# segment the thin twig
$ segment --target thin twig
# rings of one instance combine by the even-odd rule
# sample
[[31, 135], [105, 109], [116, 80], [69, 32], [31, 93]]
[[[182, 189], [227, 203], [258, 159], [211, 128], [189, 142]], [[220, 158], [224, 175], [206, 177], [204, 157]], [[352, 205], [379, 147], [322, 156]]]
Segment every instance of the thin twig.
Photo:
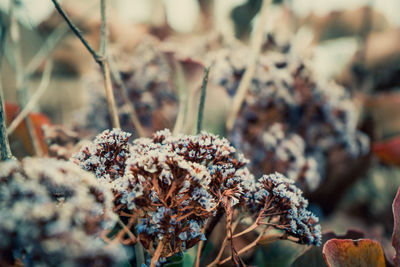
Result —
[[52, 66], [52, 61], [48, 62], [50, 63], [47, 63], [44, 71], [42, 77], [41, 81], [38, 87], [38, 88], [25, 106], [15, 119], [11, 122], [7, 130], [7, 135], [11, 135], [20, 124], [32, 110], [48, 87], [48, 86], [50, 82]]
[[[105, 87], [108, 107], [110, 114], [112, 125], [112, 127], [116, 128], [120, 128], [120, 124], [117, 109], [115, 104], [115, 100], [113, 92], [110, 71], [109, 66], [107, 60], [107, 55], [105, 54], [100, 55], [92, 48], [88, 42], [83, 36], [80, 30], [76, 27], [62, 8], [59, 4], [57, 0], [52, 0], [52, 1], [60, 15], [61, 15], [70, 27], [71, 29], [80, 40], [90, 53], [94, 59], [99, 65], [102, 71]], [[107, 25], [106, 20], [105, 12], [106, 4], [105, 0], [102, 0], [101, 9], [101, 18], [102, 24], [101, 37], [103, 49], [106, 52], [106, 34]]]
[[110, 56], [109, 61], [109, 65], [112, 77], [116, 84], [120, 89], [122, 93], [122, 96], [124, 101], [124, 105], [127, 107], [130, 118], [132, 123], [136, 130], [139, 137], [145, 137], [146, 133], [140, 121], [135, 109], [134, 105], [132, 101], [130, 101], [129, 96], [128, 90], [124, 83], [123, 84], [122, 78], [120, 73], [116, 68], [114, 62]]
[[105, 55], [107, 55], [107, 46], [108, 32], [107, 27], [106, 8], [106, 0], [101, 0], [101, 4], [100, 8], [101, 12], [101, 30], [100, 28], [101, 33], [100, 38], [101, 36], [100, 45], [100, 54], [104, 56]]
[[[0, 80], [0, 139], [1, 157], [1, 161], [5, 161], [12, 158], [13, 157], [10, 149], [8, 137], [6, 132], [5, 115], [5, 114], [2, 89], [1, 82]], [[1, 60], [0, 63], [1, 65]]]
[[[255, 240], [251, 243], [237, 252], [237, 256], [239, 256], [252, 248], [257, 245], [259, 241], [263, 236], [263, 235], [267, 229], [268, 228], [264, 228], [263, 230]], [[220, 265], [221, 265], [227, 262], [232, 258], [230, 257], [228, 257], [223, 260], [217, 263]]]
[[164, 242], [166, 241], [162, 240], [161, 240], [157, 246], [157, 247], [151, 259], [150, 267], [156, 267], [156, 264], [160, 257], [162, 251], [164, 247]]
[[194, 264], [194, 267], [199, 267], [200, 265], [200, 261], [202, 248], [204, 244], [204, 241], [202, 240], [198, 243], [197, 247], [197, 251], [196, 260]]
[[[44, 61], [48, 58], [50, 53], [55, 49], [61, 40], [66, 36], [70, 29], [68, 25], [59, 24], [56, 29], [51, 32], [42, 45], [40, 49], [30, 61], [27, 65], [25, 69], [25, 75], [27, 79], [35, 72]], [[81, 14], [77, 20], [79, 23], [86, 18], [87, 14], [93, 10], [93, 9], [99, 5], [96, 3], [91, 5]]]
[[198, 112], [197, 129], [197, 133], [200, 133], [202, 126], [204, 110], [205, 100], [206, 96], [206, 92], [208, 81], [209, 71], [210, 67], [205, 67], [204, 70], [204, 74], [202, 82], [201, 90], [201, 94]]
[[237, 91], [233, 100], [232, 109], [228, 117], [226, 126], [228, 131], [231, 131], [234, 125], [237, 116], [239, 112], [256, 69], [257, 59], [260, 53], [262, 45], [264, 31], [267, 18], [268, 8], [272, 0], [263, 0], [262, 5], [257, 23], [252, 40], [250, 53], [249, 58], [246, 69], [240, 82]]
[[[15, 16], [15, 9], [17, 5], [17, 0], [13, 0], [10, 5], [10, 34], [12, 45], [14, 50], [15, 70], [16, 79], [17, 95], [18, 101], [21, 108], [25, 108], [24, 107], [27, 101], [28, 95], [28, 88], [27, 88], [22, 59], [20, 43], [20, 31], [18, 23]], [[38, 140], [38, 138], [32, 122], [30, 118], [26, 116], [25, 122], [28, 132], [29, 137], [32, 145], [34, 155], [42, 156], [43, 152]]]
[[[6, 128], [6, 120], [5, 116], [6, 116], [4, 107], [3, 92], [2, 88], [1, 75], [0, 76], [0, 153], [1, 161], [4, 161], [12, 158], [12, 155], [7, 134], [6, 133], [7, 129]], [[3, 23], [0, 27], [1, 32], [0, 33], [0, 69], [2, 65], [3, 54], [4, 55], [6, 36], [6, 28], [4, 24]]]
[[[217, 256], [214, 260], [214, 261], [207, 265], [207, 267], [212, 267], [217, 265], [220, 259], [221, 258], [227, 244], [229, 238], [228, 237], [229, 232], [227, 232], [227, 235], [223, 241], [221, 245], [220, 251], [219, 252]], [[236, 228], [241, 219], [241, 217], [239, 217], [232, 225], [232, 230], [233, 232]]]
[[92, 48], [88, 42], [83, 36], [80, 30], [74, 24], [67, 15], [59, 4], [57, 0], [52, 0], [53, 3], [58, 12], [63, 18], [66, 21], [70, 28], [74, 33], [80, 40], [91, 54], [97, 63], [101, 65], [102, 60], [103, 62], [103, 57], [97, 54], [95, 50]]

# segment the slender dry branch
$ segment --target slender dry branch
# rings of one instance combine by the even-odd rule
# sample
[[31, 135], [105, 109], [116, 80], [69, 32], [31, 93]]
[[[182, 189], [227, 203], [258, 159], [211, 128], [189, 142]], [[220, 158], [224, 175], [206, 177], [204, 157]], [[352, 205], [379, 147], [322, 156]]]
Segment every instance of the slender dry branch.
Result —
[[202, 248], [204, 244], [204, 241], [202, 240], [198, 243], [197, 250], [196, 260], [194, 264], [194, 267], [199, 267], [200, 265], [200, 261]]
[[260, 53], [262, 45], [264, 31], [267, 18], [268, 8], [272, 0], [263, 0], [263, 1], [256, 27], [254, 33], [251, 43], [251, 49], [246, 69], [240, 82], [237, 91], [233, 100], [232, 109], [228, 117], [226, 127], [228, 131], [232, 130], [237, 116], [239, 112], [254, 74], [256, 69], [257, 59]]
[[[88, 42], [83, 36], [80, 30], [76, 27], [68, 16], [59, 4], [57, 0], [52, 0], [52, 1], [60, 15], [62, 16], [76, 36], [77, 36], [90, 53], [94, 59], [99, 65], [102, 71], [104, 80], [105, 87], [108, 106], [112, 123], [112, 127], [116, 128], [120, 128], [120, 124], [117, 109], [115, 104], [115, 100], [113, 92], [110, 71], [106, 54], [99, 54], [92, 48]], [[101, 43], [102, 52], [106, 52], [106, 32], [107, 27], [105, 10], [106, 6], [105, 0], [102, 0], [101, 5]]]
[[100, 8], [101, 12], [101, 33], [100, 48], [100, 52], [103, 56], [106, 55], [107, 55], [107, 46], [108, 32], [107, 28], [106, 9], [106, 0], [101, 0], [101, 4]]
[[[239, 256], [257, 245], [260, 240], [263, 236], [267, 228], [264, 228], [263, 230], [255, 240], [251, 243], [237, 252], [237, 256]], [[230, 257], [228, 257], [223, 260], [217, 263], [220, 265], [221, 265], [227, 262], [232, 258]]]
[[151, 259], [150, 267], [156, 267], [156, 264], [160, 257], [162, 250], [163, 250], [165, 241], [163, 240], [161, 240], [157, 246], [157, 247]]
[[[0, 156], [1, 161], [4, 161], [12, 158], [12, 155], [7, 134], [6, 133], [7, 129], [6, 128], [6, 122], [3, 95], [1, 78], [1, 74], [0, 76]], [[6, 34], [7, 30], [5, 26], [6, 25], [0, 25], [0, 69], [1, 67], [5, 48]]]
[[[15, 9], [17, 5], [17, 0], [12, 0], [10, 6], [10, 34], [12, 46], [14, 51], [15, 69], [16, 80], [17, 94], [18, 101], [21, 108], [24, 108], [29, 94], [27, 86], [25, 77], [20, 45], [20, 31], [18, 23], [15, 16]], [[38, 138], [32, 122], [30, 118], [26, 116], [25, 122], [28, 132], [29, 137], [32, 145], [34, 154], [39, 156], [43, 156], [43, 152], [38, 140]]]
[[[226, 246], [228, 242], [229, 232], [227, 232], [227, 235], [223, 241], [221, 245], [220, 251], [219, 252], [217, 256], [214, 260], [214, 261], [207, 265], [207, 267], [212, 267], [217, 265], [220, 259], [221, 258]], [[241, 217], [239, 217], [232, 225], [232, 231], [234, 231], [239, 223], [241, 219]], [[229, 258], [231, 258], [230, 256]]]
[[1, 157], [1, 161], [5, 161], [12, 158], [12, 155], [11, 150], [9, 144], [8, 137], [6, 131], [5, 113], [4, 106], [2, 89], [1, 82], [0, 83], [0, 143]]
[[38, 87], [38, 88], [33, 95], [28, 101], [28, 102], [21, 111], [18, 115], [10, 124], [7, 130], [7, 135], [11, 135], [20, 124], [32, 110], [48, 87], [49, 83], [50, 83], [52, 66], [52, 61], [48, 62], [50, 63], [47, 63], [40, 83]]
[[136, 112], [133, 102], [130, 101], [129, 98], [128, 90], [122, 80], [121, 75], [117, 69], [111, 57], [109, 59], [109, 65], [111, 72], [112, 77], [116, 84], [120, 89], [122, 93], [122, 96], [124, 101], [124, 105], [127, 107], [128, 111], [131, 121], [137, 132], [139, 137], [145, 137], [146, 133], [143, 127], [140, 122], [139, 118]]
[[198, 112], [197, 129], [197, 133], [201, 132], [203, 119], [205, 100], [206, 96], [207, 83], [208, 85], [208, 79], [210, 67], [205, 67], [204, 70], [204, 74], [202, 82], [201, 90], [201, 94]]
[[96, 51], [92, 48], [88, 42], [83, 36], [80, 30], [74, 24], [68, 16], [64, 11], [60, 5], [57, 0], [52, 0], [53, 3], [58, 12], [63, 18], [66, 21], [70, 28], [74, 33], [80, 40], [91, 54], [98, 64], [100, 64], [104, 60], [103, 57], [96, 53]]

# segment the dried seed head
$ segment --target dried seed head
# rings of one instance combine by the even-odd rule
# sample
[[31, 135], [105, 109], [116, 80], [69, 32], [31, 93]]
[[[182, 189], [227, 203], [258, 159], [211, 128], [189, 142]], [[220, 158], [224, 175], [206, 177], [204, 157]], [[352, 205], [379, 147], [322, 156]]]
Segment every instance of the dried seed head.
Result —
[[80, 266], [84, 263], [95, 263], [99, 266], [108, 266], [117, 263], [122, 255], [114, 246], [107, 247], [100, 239], [96, 238], [102, 230], [113, 225], [117, 217], [113, 212], [112, 194], [109, 190], [97, 182], [93, 175], [80, 169], [72, 163], [53, 159], [25, 158], [21, 162], [15, 161], [0, 163], [0, 211], [2, 215], [0, 219], [0, 262], [13, 262], [13, 256], [20, 258], [20, 260], [30, 262], [35, 265], [58, 266]]
[[97, 178], [102, 179], [107, 182], [109, 182], [123, 176], [125, 169], [125, 163], [129, 155], [129, 149], [128, 140], [131, 134], [124, 132], [119, 129], [114, 129], [110, 130], [106, 130], [100, 134], [95, 138], [94, 142], [81, 149], [79, 153], [75, 154], [72, 159], [75, 163], [79, 165], [82, 169], [93, 172]]
[[[325, 154], [333, 148], [339, 148], [346, 151], [348, 158], [357, 157], [368, 152], [369, 146], [368, 138], [357, 130], [357, 123], [358, 115], [351, 98], [344, 88], [334, 83], [329, 83], [314, 76], [308, 64], [292, 53], [283, 53], [269, 52], [259, 57], [256, 70], [234, 128], [230, 135], [233, 145], [243, 152], [251, 161], [251, 169], [254, 174], [259, 175], [276, 171], [273, 161], [282, 158], [288, 152], [282, 152], [283, 143], [279, 144], [282, 149], [271, 150], [269, 146], [265, 144], [265, 139], [271, 138], [272, 124], [280, 123], [283, 129], [282, 136], [275, 137], [285, 142], [286, 150], [288, 144], [298, 151], [290, 163], [283, 164], [277, 169], [290, 178], [297, 179], [302, 187], [310, 191], [315, 190], [324, 176], [326, 167], [331, 162], [325, 162]], [[235, 58], [246, 58], [247, 48], [237, 48], [233, 54], [229, 49], [217, 52], [212, 80], [224, 86], [233, 96], [236, 90], [246, 66]], [[303, 177], [306, 170], [295, 165], [300, 162], [305, 162], [309, 177]], [[298, 136], [304, 141], [298, 142], [293, 138]], [[312, 159], [318, 156], [318, 160]]]
[[256, 192], [254, 198], [258, 204], [258, 211], [262, 210], [260, 216], [264, 218], [269, 218], [269, 224], [278, 229], [284, 230], [289, 235], [298, 239], [299, 244], [320, 245], [321, 241], [321, 228], [318, 222], [318, 218], [313, 214], [307, 210], [308, 202], [302, 195], [302, 191], [293, 184], [293, 180], [289, 179], [278, 173], [275, 174], [265, 175], [259, 179], [257, 188], [263, 188]]

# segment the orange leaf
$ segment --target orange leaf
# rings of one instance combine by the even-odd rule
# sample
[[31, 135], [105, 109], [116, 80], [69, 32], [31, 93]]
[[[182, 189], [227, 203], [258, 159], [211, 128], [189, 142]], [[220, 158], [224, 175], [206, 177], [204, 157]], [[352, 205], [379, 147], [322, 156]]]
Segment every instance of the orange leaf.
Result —
[[375, 155], [383, 162], [387, 164], [392, 165], [400, 166], [400, 137], [398, 137], [385, 141], [383, 141], [378, 143], [374, 143], [373, 146], [372, 150]]
[[[39, 113], [30, 113], [29, 118], [31, 119], [34, 130], [38, 139], [39, 144], [43, 151], [46, 155], [48, 150], [44, 135], [43, 136], [42, 126], [51, 124], [49, 118], [43, 114]], [[15, 140], [22, 143], [24, 148], [30, 155], [34, 155], [34, 150], [30, 139], [28, 130], [25, 121], [22, 121], [17, 127], [11, 136], [11, 141]], [[18, 114], [20, 110], [19, 106], [14, 104], [9, 103], [5, 103], [6, 122], [8, 126]]]
[[323, 250], [323, 256], [325, 261], [329, 267], [361, 267], [365, 266], [386, 267], [384, 253], [382, 248], [380, 244], [376, 241], [368, 239], [350, 240], [352, 239], [331, 239], [325, 243]]

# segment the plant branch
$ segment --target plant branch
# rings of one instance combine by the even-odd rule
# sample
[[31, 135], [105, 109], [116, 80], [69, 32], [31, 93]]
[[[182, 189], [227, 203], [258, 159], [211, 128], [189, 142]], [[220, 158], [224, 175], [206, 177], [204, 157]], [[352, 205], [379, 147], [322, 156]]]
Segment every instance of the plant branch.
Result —
[[257, 59], [260, 53], [262, 45], [264, 29], [266, 23], [268, 10], [271, 0], [263, 0], [262, 5], [257, 23], [253, 37], [251, 43], [251, 49], [246, 69], [239, 84], [238, 88], [233, 100], [232, 109], [228, 117], [226, 127], [228, 132], [232, 130], [237, 116], [239, 112], [255, 72], [256, 68]]
[[5, 115], [4, 105], [1, 81], [0, 82], [0, 139], [1, 157], [1, 161], [5, 161], [12, 158], [13, 157], [11, 151], [9, 144], [8, 137], [6, 132]]
[[[12, 155], [7, 134], [6, 133], [7, 129], [6, 128], [6, 122], [3, 95], [1, 79], [0, 80], [0, 156], [1, 161], [4, 161], [12, 158]], [[3, 23], [0, 27], [0, 69], [2, 65], [2, 63], [3, 55], [4, 55], [6, 36], [6, 28], [4, 24]]]
[[83, 36], [80, 30], [74, 24], [68, 16], [64, 11], [60, 5], [57, 0], [52, 0], [53, 4], [54, 4], [56, 9], [66, 22], [74, 33], [80, 40], [90, 53], [93, 57], [97, 63], [101, 65], [101, 62], [104, 60], [103, 57], [96, 53], [96, 51], [92, 48], [88, 42]]
[[[99, 54], [92, 48], [88, 42], [83, 36], [80, 30], [76, 27], [62, 8], [59, 4], [57, 0], [52, 0], [52, 1], [60, 15], [62, 16], [76, 36], [77, 36], [90, 53], [94, 59], [99, 65], [102, 71], [106, 93], [108, 107], [110, 114], [112, 125], [112, 127], [116, 128], [120, 128], [120, 124], [117, 109], [115, 104], [115, 100], [113, 92], [110, 71], [106, 54]], [[106, 3], [105, 0], [102, 0], [101, 5], [101, 43], [102, 52], [106, 52], [106, 38], [107, 24], [105, 11], [106, 7]]]
[[[264, 228], [263, 230], [255, 240], [251, 243], [237, 252], [237, 256], [239, 256], [257, 245], [260, 240], [263, 236], [263, 235], [267, 229], [268, 228]], [[228, 257], [223, 260], [217, 263], [220, 265], [221, 265], [227, 262], [232, 258], [230, 257]]]
[[20, 124], [23, 121], [36, 105], [40, 98], [46, 90], [47, 89], [50, 82], [52, 66], [52, 61], [48, 62], [50, 63], [47, 63], [40, 83], [38, 87], [38, 88], [18, 115], [10, 124], [7, 130], [7, 135], [11, 135]]
[[159, 259], [161, 255], [161, 253], [164, 247], [164, 242], [166, 241], [162, 240], [161, 240], [157, 246], [157, 247], [151, 259], [150, 267], [156, 267], [156, 264]]
[[194, 264], [194, 267], [199, 267], [200, 265], [200, 261], [202, 248], [204, 244], [204, 241], [202, 240], [198, 243], [197, 250], [196, 260]]
[[[219, 252], [217, 256], [214, 260], [214, 261], [207, 265], [207, 267], [212, 267], [217, 265], [219, 261], [222, 256], [223, 252], [224, 251], [228, 241], [229, 237], [229, 233], [227, 230], [227, 235], [223, 241], [221, 245], [220, 251]], [[239, 223], [241, 218], [238, 218], [232, 225], [231, 229], [234, 231]], [[229, 258], [231, 258], [230, 256]]]
[[[27, 101], [28, 95], [28, 89], [26, 85], [26, 81], [24, 72], [24, 68], [22, 60], [21, 50], [20, 43], [20, 31], [18, 23], [15, 16], [15, 9], [17, 4], [17, 0], [12, 0], [10, 4], [10, 32], [11, 42], [14, 50], [15, 70], [17, 92], [17, 96], [20, 107], [23, 109]], [[42, 156], [43, 152], [39, 143], [37, 135], [32, 122], [30, 118], [26, 116], [25, 121], [31, 143], [32, 144], [33, 152], [36, 155]]]
[[202, 126], [204, 110], [205, 100], [206, 96], [206, 92], [208, 81], [208, 79], [210, 67], [205, 67], [204, 70], [204, 74], [202, 82], [201, 91], [201, 95], [200, 100], [198, 113], [197, 128], [197, 133], [200, 133]]
[[116, 84], [121, 90], [123, 96], [124, 103], [128, 110], [128, 111], [131, 121], [137, 132], [139, 137], [145, 137], [146, 133], [140, 121], [135, 109], [133, 102], [129, 100], [129, 97], [128, 90], [122, 80], [120, 72], [116, 69], [115, 65], [111, 57], [109, 59], [109, 65], [111, 72], [112, 77]]

